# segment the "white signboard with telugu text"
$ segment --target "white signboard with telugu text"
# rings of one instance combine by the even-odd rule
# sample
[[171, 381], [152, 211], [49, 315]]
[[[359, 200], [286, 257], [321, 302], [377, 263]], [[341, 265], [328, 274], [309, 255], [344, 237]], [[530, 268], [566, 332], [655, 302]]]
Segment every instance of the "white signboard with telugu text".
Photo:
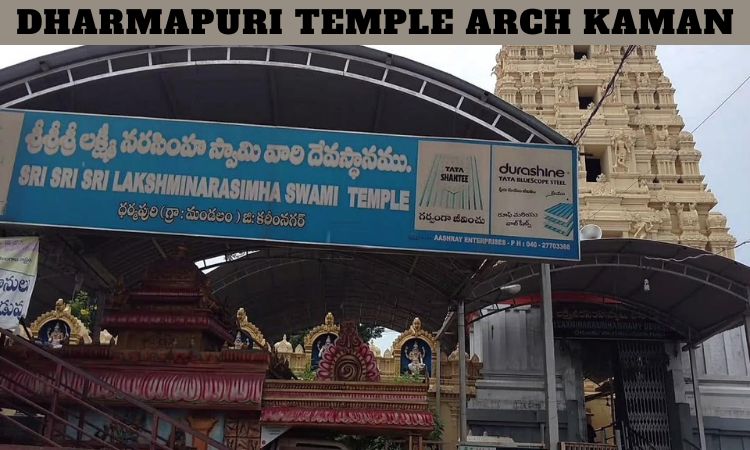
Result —
[[13, 329], [18, 326], [20, 317], [25, 317], [28, 309], [37, 275], [39, 241], [38, 237], [23, 237], [19, 238], [8, 238], [0, 239], [0, 328]]

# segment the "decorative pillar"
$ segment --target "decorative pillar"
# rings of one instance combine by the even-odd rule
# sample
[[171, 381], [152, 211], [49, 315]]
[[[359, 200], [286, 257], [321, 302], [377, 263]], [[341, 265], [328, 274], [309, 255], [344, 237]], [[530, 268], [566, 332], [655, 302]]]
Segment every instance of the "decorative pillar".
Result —
[[522, 101], [520, 106], [524, 110], [534, 110], [536, 107], [536, 97], [537, 89], [532, 86], [523, 85], [520, 90], [521, 92]]
[[653, 152], [649, 150], [639, 149], [634, 152], [636, 164], [636, 173], [640, 174], [646, 178], [647, 182], [652, 182], [654, 177], [652, 173], [651, 162]]
[[677, 151], [671, 149], [659, 148], [654, 152], [654, 156], [657, 162], [657, 166], [658, 172], [657, 177], [661, 183], [676, 183], [679, 176], [676, 172], [675, 164], [677, 156]]
[[409, 435], [408, 440], [408, 446], [409, 450], [423, 450], [423, 439], [421, 435]]
[[[217, 422], [216, 417], [201, 417], [191, 416], [186, 419], [192, 429], [210, 437], [210, 434]], [[197, 438], [193, 438], [192, 446], [198, 450], [207, 450], [208, 447], [206, 442]]]
[[516, 100], [516, 94], [518, 91], [518, 89], [512, 85], [505, 85], [497, 89], [498, 94], [500, 98], [509, 103], [515, 104]]

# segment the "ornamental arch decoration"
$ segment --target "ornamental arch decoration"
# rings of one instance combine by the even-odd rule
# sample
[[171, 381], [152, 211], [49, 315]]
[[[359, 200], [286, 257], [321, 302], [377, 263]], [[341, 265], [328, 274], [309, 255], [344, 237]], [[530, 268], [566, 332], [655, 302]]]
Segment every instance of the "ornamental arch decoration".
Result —
[[270, 345], [266, 340], [258, 327], [254, 323], [250, 322], [244, 308], [240, 307], [237, 311], [236, 316], [237, 325], [239, 329], [238, 332], [238, 338], [242, 338], [239, 334], [245, 334], [250, 338], [251, 342], [249, 347], [254, 347], [262, 349], [270, 349]]
[[417, 370], [409, 365], [415, 364], [423, 365], [422, 369], [426, 370], [428, 375], [431, 376], [436, 359], [438, 357], [439, 345], [437, 339], [429, 332], [422, 327], [422, 323], [420, 319], [416, 317], [409, 328], [399, 335], [393, 343], [393, 356], [399, 361], [401, 374], [408, 372], [414, 375], [418, 375]]
[[51, 345], [57, 347], [64, 345], [70, 345], [89, 344], [93, 341], [90, 336], [90, 332], [83, 323], [83, 322], [72, 314], [70, 305], [66, 304], [62, 299], [58, 299], [53, 310], [47, 312], [42, 314], [33, 321], [29, 326], [29, 331], [33, 340], [38, 340], [47, 345]]

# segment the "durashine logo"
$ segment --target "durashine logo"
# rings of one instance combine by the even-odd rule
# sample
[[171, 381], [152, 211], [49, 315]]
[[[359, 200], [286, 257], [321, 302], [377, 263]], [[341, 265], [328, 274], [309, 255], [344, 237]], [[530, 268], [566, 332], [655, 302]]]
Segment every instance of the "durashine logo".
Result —
[[503, 175], [519, 175], [535, 177], [558, 178], [563, 178], [567, 175], [563, 169], [551, 169], [537, 165], [532, 167], [519, 165], [512, 166], [506, 162], [505, 164], [499, 167], [499, 173]]

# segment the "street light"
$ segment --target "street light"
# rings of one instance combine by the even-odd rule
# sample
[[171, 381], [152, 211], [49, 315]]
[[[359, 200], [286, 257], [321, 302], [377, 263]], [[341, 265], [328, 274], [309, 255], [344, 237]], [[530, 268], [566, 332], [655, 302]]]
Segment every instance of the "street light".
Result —
[[519, 284], [512, 284], [508, 285], [505, 285], [500, 288], [500, 292], [507, 295], [514, 295], [518, 294], [521, 290], [521, 285]]
[[602, 238], [602, 229], [598, 225], [594, 224], [588, 224], [581, 228], [580, 233], [581, 240], [596, 240]]

